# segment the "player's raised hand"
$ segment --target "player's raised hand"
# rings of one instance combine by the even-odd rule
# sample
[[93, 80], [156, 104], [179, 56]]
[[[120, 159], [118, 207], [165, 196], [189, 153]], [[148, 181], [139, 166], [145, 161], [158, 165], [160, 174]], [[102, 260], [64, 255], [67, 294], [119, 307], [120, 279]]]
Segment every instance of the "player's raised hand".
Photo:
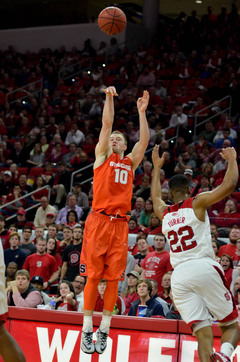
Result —
[[102, 88], [101, 91], [102, 91], [107, 95], [118, 96], [118, 95], [114, 86], [110, 86], [105, 89]]
[[137, 107], [139, 112], [145, 112], [147, 108], [149, 101], [149, 95], [148, 91], [145, 90], [142, 97], [138, 98], [137, 103]]
[[237, 157], [236, 151], [234, 147], [226, 147], [228, 148], [223, 148], [221, 152], [220, 153], [221, 157], [225, 160], [229, 161], [230, 160], [236, 160], [236, 155]]
[[165, 160], [165, 151], [162, 155], [162, 157], [159, 157], [159, 145], [155, 145], [153, 150], [152, 153], [152, 159], [154, 167], [159, 167], [160, 169], [163, 165]]

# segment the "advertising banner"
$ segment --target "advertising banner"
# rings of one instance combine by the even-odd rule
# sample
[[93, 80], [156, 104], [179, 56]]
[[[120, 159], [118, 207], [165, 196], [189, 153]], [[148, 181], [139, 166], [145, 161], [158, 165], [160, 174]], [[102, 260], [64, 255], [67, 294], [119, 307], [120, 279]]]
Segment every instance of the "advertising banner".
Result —
[[[67, 325], [16, 320], [11, 320], [11, 333], [18, 342], [22, 349], [26, 357], [27, 361], [42, 362], [97, 362], [132, 362], [136, 361], [141, 362], [150, 362], [169, 361], [177, 362], [178, 344], [179, 336], [176, 334], [149, 332], [117, 329], [111, 329], [106, 350], [101, 356], [95, 353], [91, 355], [84, 354], [80, 349], [81, 337], [81, 327]], [[94, 332], [94, 339], [96, 337]]]
[[[10, 332], [20, 345], [26, 357], [27, 362], [123, 362], [200, 362], [198, 356], [196, 338], [189, 334], [189, 327], [181, 322], [178, 329], [180, 333], [176, 333], [177, 329], [173, 327], [173, 333], [165, 328], [165, 332], [161, 332], [161, 323], [159, 323], [159, 331], [141, 330], [128, 329], [120, 327], [111, 328], [108, 340], [108, 345], [106, 350], [101, 356], [96, 353], [92, 355], [85, 354], [80, 350], [82, 325], [53, 322], [44, 322], [32, 320], [10, 319], [5, 326], [10, 328]], [[214, 349], [219, 351], [221, 343], [218, 330], [214, 342]], [[238, 346], [234, 353], [234, 362], [240, 362], [240, 346]], [[135, 321], [131, 318], [129, 327], [132, 328]], [[94, 327], [94, 341], [96, 337], [96, 327]], [[147, 327], [148, 322], [146, 318], [145, 322]], [[155, 323], [150, 320], [149, 322]]]

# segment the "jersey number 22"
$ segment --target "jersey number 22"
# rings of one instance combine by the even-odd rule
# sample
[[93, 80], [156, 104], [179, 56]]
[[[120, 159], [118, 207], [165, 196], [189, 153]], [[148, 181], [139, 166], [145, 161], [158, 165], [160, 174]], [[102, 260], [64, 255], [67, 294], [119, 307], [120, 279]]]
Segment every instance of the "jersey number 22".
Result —
[[[192, 249], [197, 246], [197, 241], [193, 240], [194, 236], [194, 232], [190, 226], [184, 226], [179, 228], [177, 232], [173, 230], [169, 231], [168, 234], [168, 239], [170, 246], [172, 252], [175, 253], [186, 251]], [[179, 245], [175, 245], [179, 242], [180, 241]]]

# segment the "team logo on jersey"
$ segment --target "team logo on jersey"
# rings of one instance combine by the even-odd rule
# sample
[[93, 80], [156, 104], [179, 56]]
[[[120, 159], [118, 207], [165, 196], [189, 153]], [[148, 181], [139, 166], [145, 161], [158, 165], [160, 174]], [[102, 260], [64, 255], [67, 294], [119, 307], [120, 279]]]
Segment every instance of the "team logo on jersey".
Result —
[[83, 275], [86, 271], [86, 265], [85, 264], [81, 264], [80, 267], [80, 274], [83, 273]]
[[228, 292], [224, 294], [226, 300], [229, 301], [230, 301], [231, 297], [229, 293]]
[[179, 213], [175, 212], [171, 214], [173, 217], [176, 216], [178, 216], [178, 214]]

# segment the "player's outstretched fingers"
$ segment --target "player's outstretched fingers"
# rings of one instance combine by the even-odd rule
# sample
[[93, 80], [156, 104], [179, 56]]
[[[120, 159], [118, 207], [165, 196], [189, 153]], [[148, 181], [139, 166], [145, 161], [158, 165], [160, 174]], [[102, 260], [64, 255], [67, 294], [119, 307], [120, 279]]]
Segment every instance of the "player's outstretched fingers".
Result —
[[101, 88], [103, 89], [100, 90], [106, 94], [111, 94], [113, 96], [118, 96], [117, 91], [116, 93], [115, 87], [109, 87], [105, 89]]

